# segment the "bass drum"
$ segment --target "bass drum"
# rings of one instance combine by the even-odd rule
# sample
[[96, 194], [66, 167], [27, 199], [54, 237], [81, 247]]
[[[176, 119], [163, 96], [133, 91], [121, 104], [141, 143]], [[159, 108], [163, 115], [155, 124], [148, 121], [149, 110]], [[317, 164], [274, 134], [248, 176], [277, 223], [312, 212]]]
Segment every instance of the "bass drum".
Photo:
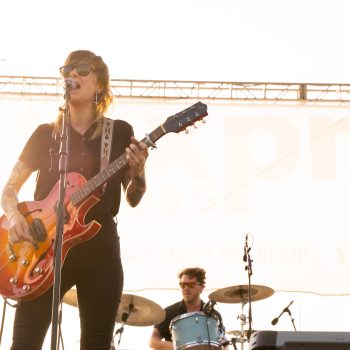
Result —
[[222, 340], [222, 336], [219, 329], [219, 321], [215, 315], [208, 316], [203, 312], [191, 312], [193, 313], [188, 313], [175, 317], [171, 322], [169, 327], [171, 332], [174, 346], [174, 349], [178, 350], [189, 349], [199, 350], [216, 349], [222, 349], [220, 344]]

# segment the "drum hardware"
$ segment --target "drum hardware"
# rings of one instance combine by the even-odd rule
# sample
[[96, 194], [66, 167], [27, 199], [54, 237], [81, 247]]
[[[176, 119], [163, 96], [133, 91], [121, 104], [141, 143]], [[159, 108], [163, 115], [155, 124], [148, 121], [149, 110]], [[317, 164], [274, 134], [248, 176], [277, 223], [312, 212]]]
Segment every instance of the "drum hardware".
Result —
[[[119, 346], [124, 329], [124, 325], [137, 326], [149, 326], [161, 323], [165, 317], [165, 310], [156, 303], [146, 298], [129, 294], [122, 294], [116, 318], [116, 322], [121, 323], [121, 326], [116, 331], [113, 338], [119, 333], [119, 337], [118, 344]], [[71, 289], [63, 296], [63, 302], [72, 306], [78, 307], [77, 293], [75, 289]], [[115, 349], [113, 340], [112, 339], [111, 349]]]
[[[248, 297], [247, 301], [248, 305], [248, 317], [249, 329], [247, 337], [249, 341], [252, 331], [252, 309], [251, 305], [252, 299], [252, 294], [251, 277], [253, 273], [252, 270], [252, 263], [253, 261], [250, 256], [250, 252], [253, 244], [253, 241], [250, 247], [248, 247], [248, 235], [247, 233], [245, 239], [244, 252], [243, 261], [247, 263], [246, 267], [245, 265], [245, 270], [247, 271], [248, 277]], [[244, 306], [242, 303], [242, 311]], [[242, 344], [242, 348], [243, 350], [243, 346]]]
[[243, 310], [246, 303], [243, 303], [242, 301], [241, 308], [241, 314], [237, 316], [237, 320], [238, 318], [240, 321], [241, 328], [238, 335], [236, 336], [234, 344], [238, 342], [241, 343], [241, 349], [243, 350], [243, 343], [248, 341], [249, 339], [250, 334], [250, 330], [245, 330], [244, 328], [247, 322], [248, 317], [243, 313]]
[[129, 304], [129, 310], [128, 312], [124, 312], [121, 317], [121, 322], [122, 320], [121, 326], [115, 333], [113, 337], [112, 343], [113, 347], [111, 347], [111, 350], [115, 350], [113, 349], [114, 345], [114, 339], [117, 334], [119, 334], [118, 347], [120, 344], [121, 338], [124, 330], [124, 326], [128, 319], [132, 311], [134, 306], [133, 304]]
[[[244, 343], [249, 341], [250, 336], [252, 332], [250, 327], [248, 331], [244, 329], [246, 325], [249, 320], [249, 316], [244, 315], [244, 306], [248, 303], [249, 295], [249, 285], [238, 285], [236, 286], [228, 287], [216, 290], [209, 295], [209, 299], [224, 303], [241, 303], [241, 314], [236, 317], [240, 322], [241, 329], [235, 335], [231, 340], [231, 344], [233, 345], [236, 350], [236, 344], [239, 343], [241, 344], [241, 349], [243, 350], [244, 346], [243, 345]], [[274, 290], [268, 287], [260, 285], [250, 285], [250, 297], [252, 302], [264, 299], [269, 297], [274, 294]]]

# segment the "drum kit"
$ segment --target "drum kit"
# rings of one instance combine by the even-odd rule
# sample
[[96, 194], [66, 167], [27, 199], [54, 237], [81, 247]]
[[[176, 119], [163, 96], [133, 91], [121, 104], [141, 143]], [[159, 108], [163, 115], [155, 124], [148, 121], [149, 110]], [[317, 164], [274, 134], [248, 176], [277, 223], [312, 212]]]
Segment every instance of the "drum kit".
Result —
[[[208, 295], [211, 305], [218, 303], [242, 304], [242, 314], [237, 317], [241, 322], [241, 330], [224, 331], [221, 321], [214, 313], [205, 311], [187, 313], [176, 317], [169, 323], [174, 345], [174, 349], [179, 350], [192, 349], [194, 350], [227, 349], [230, 344], [237, 350], [236, 344], [240, 343], [243, 350], [243, 344], [249, 340], [251, 330], [244, 329], [248, 317], [243, 314], [243, 308], [248, 303], [249, 293], [251, 301], [258, 301], [272, 296], [274, 292], [271, 288], [260, 285], [251, 285], [249, 290], [249, 285], [239, 285], [216, 290]], [[129, 294], [122, 294], [120, 303], [116, 318], [116, 322], [122, 325], [115, 333], [115, 336], [119, 334], [118, 346], [124, 329], [124, 325], [137, 326], [150, 326], [158, 324], [165, 318], [165, 311], [161, 306], [151, 300], [140, 296]], [[63, 302], [69, 305], [77, 307], [78, 305], [76, 289], [71, 289], [63, 296]], [[113, 341], [110, 349], [115, 349]]]
[[[249, 234], [247, 234], [245, 241], [243, 260], [246, 263], [245, 270], [248, 274], [248, 284], [232, 286], [219, 289], [208, 295], [209, 301], [204, 307], [203, 311], [187, 313], [176, 317], [171, 321], [169, 329], [172, 335], [174, 350], [219, 350], [226, 349], [230, 346], [237, 350], [237, 344], [241, 344], [241, 349], [244, 350], [244, 343], [249, 342], [252, 332], [252, 310], [251, 303], [257, 301], [270, 297], [274, 294], [274, 290], [266, 286], [251, 284], [252, 268], [252, 260], [250, 256], [250, 252], [252, 245], [248, 247], [248, 242]], [[116, 320], [122, 326], [115, 332], [115, 336], [119, 334], [118, 346], [124, 329], [124, 325], [139, 326], [149, 326], [158, 324], [162, 322], [166, 315], [164, 309], [156, 303], [148, 299], [139, 296], [128, 294], [122, 294]], [[241, 314], [236, 318], [240, 320], [240, 330], [225, 331], [222, 321], [217, 312], [213, 311], [216, 303], [241, 304]], [[73, 306], [78, 306], [76, 291], [73, 289], [66, 293], [62, 301]], [[245, 305], [248, 305], [248, 316], [243, 313]], [[244, 329], [248, 321], [249, 324], [248, 329]], [[111, 350], [115, 349], [113, 341], [112, 343]]]
[[[248, 317], [243, 314], [243, 308], [248, 302], [250, 296], [250, 301], [258, 301], [272, 296], [274, 292], [271, 288], [260, 285], [238, 285], [219, 289], [209, 295], [208, 308], [204, 307], [204, 312], [194, 312], [181, 315], [173, 319], [170, 324], [171, 331], [174, 344], [174, 349], [178, 350], [191, 349], [196, 350], [227, 349], [230, 344], [237, 350], [236, 344], [240, 342], [242, 349], [244, 343], [249, 341], [251, 330], [244, 329]], [[211, 311], [216, 303], [240, 303], [242, 307], [242, 314], [237, 317], [241, 320], [241, 330], [225, 331], [221, 321], [217, 315]]]

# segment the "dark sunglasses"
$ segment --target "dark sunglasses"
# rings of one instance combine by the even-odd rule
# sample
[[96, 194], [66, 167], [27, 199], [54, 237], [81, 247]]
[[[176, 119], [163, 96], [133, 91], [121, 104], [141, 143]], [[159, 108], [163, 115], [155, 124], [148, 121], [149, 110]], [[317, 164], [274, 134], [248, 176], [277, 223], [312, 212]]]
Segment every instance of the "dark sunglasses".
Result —
[[183, 290], [186, 286], [192, 289], [193, 287], [194, 289], [195, 285], [202, 285], [198, 282], [180, 282], [179, 285]]
[[63, 78], [65, 78], [69, 77], [69, 74], [75, 69], [80, 76], [87, 76], [92, 71], [94, 71], [94, 67], [89, 64], [80, 64], [76, 66], [72, 65], [66, 65], [59, 68], [60, 73]]

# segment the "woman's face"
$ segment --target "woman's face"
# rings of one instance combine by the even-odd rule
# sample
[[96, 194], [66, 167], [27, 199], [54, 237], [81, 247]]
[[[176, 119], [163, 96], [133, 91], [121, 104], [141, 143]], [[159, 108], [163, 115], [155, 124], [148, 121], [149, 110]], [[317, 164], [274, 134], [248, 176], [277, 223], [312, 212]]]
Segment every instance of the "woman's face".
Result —
[[75, 83], [73, 88], [67, 89], [67, 91], [70, 95], [70, 104], [76, 106], [82, 104], [91, 104], [91, 107], [95, 102], [95, 98], [96, 92], [99, 92], [98, 81], [97, 73], [94, 71], [94, 67], [88, 64], [84, 63], [76, 63], [78, 64], [67, 65], [61, 68], [61, 72], [65, 79], [73, 79]]

